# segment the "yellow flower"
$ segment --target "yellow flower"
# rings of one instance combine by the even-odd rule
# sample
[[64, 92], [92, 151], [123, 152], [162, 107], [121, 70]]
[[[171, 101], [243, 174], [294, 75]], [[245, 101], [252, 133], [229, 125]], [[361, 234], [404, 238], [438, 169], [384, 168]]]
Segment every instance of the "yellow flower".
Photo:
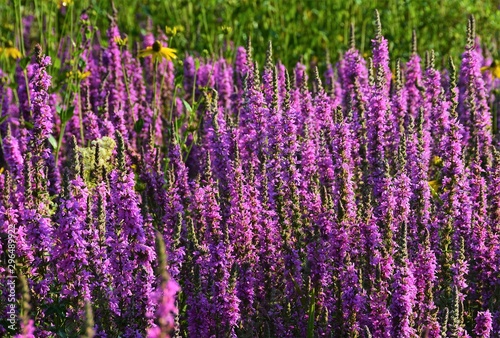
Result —
[[498, 78], [500, 78], [500, 61], [498, 60], [494, 60], [490, 66], [482, 67], [481, 70], [483, 72], [489, 70], [493, 76], [493, 77]]
[[78, 74], [77, 75], [79, 80], [82, 80], [89, 77], [92, 74], [90, 73], [92, 72], [88, 71], [81, 73], [83, 72], [78, 71]]
[[82, 79], [88, 78], [91, 74], [91, 72], [89, 71], [84, 72], [78, 71], [75, 73], [74, 73], [71, 71], [70, 71], [65, 75], [69, 78], [74, 78], [79, 81], [84, 80]]
[[14, 31], [15, 26], [13, 24], [9, 23], [5, 23], [4, 22], [3, 27], [10, 31]]
[[58, 0], [57, 3], [58, 9], [61, 9], [62, 7], [66, 7], [72, 4], [73, 2], [73, 0]]
[[428, 183], [431, 189], [431, 192], [436, 194], [438, 193], [441, 186], [441, 184], [439, 180], [432, 180], [428, 182]]
[[172, 28], [173, 27], [166, 26], [165, 29], [166, 35], [170, 37], [174, 37], [179, 33], [183, 32], [184, 30], [183, 26], [177, 25]]
[[232, 33], [232, 27], [228, 26], [225, 26], [225, 25], [221, 27], [221, 30], [223, 34], [227, 35], [231, 33]]
[[442, 158], [438, 156], [434, 156], [432, 159], [432, 163], [437, 166], [442, 166], [443, 162], [443, 159]]
[[17, 48], [13, 47], [1, 48], [0, 46], [0, 56], [3, 57], [7, 58], [18, 59], [22, 57], [21, 53]]
[[138, 56], [141, 57], [145, 57], [151, 55], [155, 61], [164, 58], [167, 60], [172, 60], [177, 58], [176, 54], [176, 50], [167, 47], [163, 47], [160, 41], [155, 41], [152, 46], [147, 47], [146, 49], [140, 50]]
[[119, 37], [115, 37], [114, 40], [116, 42], [119, 47], [123, 47], [126, 46], [128, 41], [128, 37], [123, 38], [123, 39]]

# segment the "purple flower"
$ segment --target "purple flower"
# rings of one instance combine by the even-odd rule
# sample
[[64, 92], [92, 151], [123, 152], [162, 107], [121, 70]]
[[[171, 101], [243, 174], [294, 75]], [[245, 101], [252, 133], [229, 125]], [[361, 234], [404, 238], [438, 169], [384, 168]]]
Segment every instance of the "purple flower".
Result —
[[3, 155], [5, 160], [9, 167], [10, 171], [14, 178], [20, 185], [22, 184], [24, 164], [24, 160], [22, 156], [17, 138], [12, 135], [11, 130], [9, 125], [7, 129], [7, 133], [5, 138], [3, 140]]
[[16, 338], [35, 338], [35, 327], [34, 320], [32, 319], [30, 319], [27, 324], [23, 322], [21, 324], [21, 333], [14, 336]]
[[477, 336], [478, 337], [485, 338], [490, 337], [490, 334], [492, 330], [492, 315], [489, 310], [487, 310], [483, 312], [478, 312], [478, 313], [475, 319], [475, 326], [473, 331]]
[[58, 226], [54, 233], [55, 244], [51, 252], [51, 258], [55, 264], [54, 279], [59, 281], [62, 285], [61, 294], [62, 298], [76, 299], [78, 297], [82, 297], [84, 301], [91, 301], [89, 282], [88, 262], [88, 249], [86, 224], [85, 223], [88, 211], [87, 206], [88, 191], [81, 177], [77, 177], [70, 181], [67, 189], [68, 195], [62, 198], [59, 204], [59, 209], [56, 215]]
[[18, 107], [13, 100], [14, 99], [13, 90], [9, 86], [9, 81], [5, 73], [0, 69], [0, 94], [2, 98], [0, 101], [1, 107], [0, 116], [6, 119], [0, 127], [1, 136], [4, 137], [7, 135], [8, 126], [12, 126], [16, 130], [19, 123]]
[[415, 262], [413, 265], [413, 274], [415, 278], [416, 295], [415, 304], [415, 315], [417, 328], [418, 326], [428, 328], [430, 337], [439, 337], [439, 324], [435, 315], [436, 306], [433, 298], [436, 279], [436, 272], [437, 266], [436, 257], [430, 246], [430, 236], [428, 231], [426, 230], [423, 238], [421, 244], [418, 245]]
[[[406, 78], [405, 87], [407, 94], [407, 108], [409, 113], [409, 117], [416, 118], [419, 112], [423, 99], [421, 90], [420, 90], [422, 74], [420, 62], [421, 62], [420, 56], [417, 53], [417, 40], [416, 33], [417, 32], [413, 31], [412, 48], [412, 54], [409, 60], [406, 65], [406, 69], [405, 78]], [[405, 121], [406, 125], [410, 121]]]
[[233, 68], [229, 65], [225, 59], [220, 59], [215, 63], [214, 76], [214, 87], [217, 91], [219, 96], [219, 105], [223, 111], [229, 111], [231, 107], [231, 98], [233, 94]]
[[38, 44], [35, 51], [36, 62], [33, 66], [33, 75], [29, 80], [31, 104], [30, 110], [32, 111], [34, 128], [33, 129], [32, 139], [36, 146], [39, 147], [44, 144], [44, 143], [51, 133], [54, 125], [52, 110], [49, 104], [49, 97], [48, 90], [51, 85], [51, 77], [47, 74], [46, 67], [52, 64], [50, 57], [42, 55], [41, 47]]
[[155, 253], [151, 246], [153, 237], [151, 225], [144, 220], [139, 207], [140, 200], [134, 188], [135, 183], [133, 173], [126, 170], [125, 165], [124, 139], [117, 133], [117, 149], [118, 168], [113, 170], [110, 175], [110, 201], [107, 215], [111, 230], [106, 244], [112, 248], [109, 258], [110, 262], [110, 272], [113, 277], [112, 285], [113, 289], [111, 302], [120, 303], [120, 308], [115, 309], [115, 313], [130, 319], [129, 328], [136, 330], [142, 329], [147, 323], [145, 319], [137, 316], [152, 311], [153, 305], [150, 296], [152, 292], [153, 274], [152, 263], [155, 257]]
[[118, 45], [117, 39], [121, 38], [119, 30], [116, 22], [113, 19], [107, 33], [109, 43], [108, 48], [102, 53], [103, 65], [106, 68], [109, 75], [105, 84], [105, 89], [101, 93], [108, 97], [108, 105], [110, 120], [118, 130], [122, 124], [120, 111], [125, 108], [126, 92], [125, 86], [123, 81], [123, 77], [122, 54]]
[[475, 44], [475, 22], [473, 16], [470, 16], [467, 30], [467, 44], [466, 49], [462, 56], [462, 61], [459, 80], [459, 106], [460, 120], [464, 125], [463, 135], [465, 144], [477, 141], [473, 138], [477, 137], [478, 147], [482, 157], [487, 161], [491, 161], [491, 119], [488, 101], [484, 83], [481, 73], [481, 69], [480, 57], [474, 48]]
[[384, 79], [381, 85], [383, 93], [387, 95], [389, 92], [391, 81], [392, 76], [389, 65], [389, 58], [388, 41], [382, 35], [382, 30], [379, 13], [376, 9], [376, 34], [375, 39], [372, 40], [373, 52], [373, 64], [377, 74], [381, 74]]
[[172, 279], [171, 279], [166, 270], [166, 256], [165, 245], [162, 240], [162, 235], [157, 232], [157, 248], [159, 261], [158, 268], [160, 282], [158, 287], [151, 297], [151, 301], [157, 305], [156, 311], [154, 316], [156, 319], [156, 324], [147, 330], [147, 338], [169, 338], [176, 325], [176, 317], [178, 314], [178, 309], [176, 303], [176, 295], [180, 288], [178, 284]]

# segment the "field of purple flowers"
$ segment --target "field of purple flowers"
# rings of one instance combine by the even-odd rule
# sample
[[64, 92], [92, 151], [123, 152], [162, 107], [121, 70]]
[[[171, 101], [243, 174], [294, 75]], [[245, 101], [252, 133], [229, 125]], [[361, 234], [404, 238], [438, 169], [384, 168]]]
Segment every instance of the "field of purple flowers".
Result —
[[253, 61], [251, 44], [237, 49], [235, 61], [187, 56], [180, 62], [168, 47], [168, 37], [146, 33], [142, 45], [129, 50], [115, 22], [96, 40], [93, 26], [85, 25], [79, 56], [66, 74], [74, 80], [54, 89], [48, 70], [52, 62], [39, 45], [25, 46], [34, 52], [28, 62], [18, 61], [14, 82], [0, 69], [1, 126], [0, 183], [2, 194], [0, 205], [1, 256], [0, 335], [8, 337], [378, 337], [500, 337], [500, 155], [497, 114], [499, 81], [489, 59], [483, 56], [471, 17], [464, 35], [465, 50], [460, 61], [449, 58], [446, 69], [438, 69], [433, 50], [420, 59], [415, 35], [411, 57], [390, 69], [388, 45], [378, 21], [370, 58], [364, 59], [353, 42], [340, 61], [322, 73], [299, 62], [292, 71], [273, 60], [271, 43], [263, 68]]

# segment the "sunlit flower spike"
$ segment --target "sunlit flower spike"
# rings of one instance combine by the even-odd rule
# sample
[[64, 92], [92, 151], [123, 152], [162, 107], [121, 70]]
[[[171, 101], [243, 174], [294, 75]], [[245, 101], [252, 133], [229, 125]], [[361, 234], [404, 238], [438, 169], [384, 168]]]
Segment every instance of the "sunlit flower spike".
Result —
[[155, 61], [164, 58], [167, 60], [172, 60], [177, 58], [176, 51], [176, 50], [171, 48], [165, 47], [162, 46], [161, 42], [157, 40], [157, 41], [154, 42], [152, 46], [147, 47], [146, 49], [140, 50], [138, 56], [141, 57], [145, 57], [151, 55]]

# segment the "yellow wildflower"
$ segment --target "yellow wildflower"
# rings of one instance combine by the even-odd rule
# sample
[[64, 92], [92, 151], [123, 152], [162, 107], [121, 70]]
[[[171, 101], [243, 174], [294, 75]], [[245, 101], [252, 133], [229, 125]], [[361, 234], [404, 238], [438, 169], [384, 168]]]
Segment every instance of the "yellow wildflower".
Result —
[[481, 70], [483, 72], [489, 70], [495, 79], [496, 78], [500, 78], [500, 61], [498, 60], [494, 60], [490, 66], [482, 67]]
[[432, 180], [428, 182], [430, 189], [431, 187], [431, 191], [433, 194], [437, 194], [439, 192], [441, 185], [441, 184], [439, 180]]
[[88, 71], [81, 73], [83, 72], [78, 71], [78, 74], [77, 75], [79, 80], [82, 80], [89, 77], [92, 74], [90, 73], [92, 72]]
[[65, 75], [69, 78], [75, 78], [75, 79], [80, 81], [87, 78], [91, 75], [91, 72], [89, 71], [84, 72], [78, 71], [75, 73], [74, 73], [71, 71], [70, 71]]
[[176, 54], [176, 50], [167, 47], [163, 47], [160, 41], [158, 41], [158, 40], [154, 42], [152, 46], [147, 47], [146, 49], [140, 50], [138, 56], [141, 57], [145, 57], [151, 55], [155, 61], [164, 58], [167, 60], [172, 60], [177, 58]]
[[9, 23], [5, 23], [4, 22], [3, 27], [10, 31], [14, 31], [15, 27], [13, 24]]
[[166, 26], [165, 29], [166, 35], [170, 37], [174, 37], [178, 34], [176, 33], [180, 33], [184, 31], [183, 27], [179, 25], [177, 25], [173, 27]]
[[226, 35], [231, 34], [233, 30], [232, 27], [228, 26], [224, 26], [226, 25], [222, 26], [221, 29], [222, 33]]
[[18, 59], [21, 58], [22, 54], [21, 53], [17, 48], [13, 47], [1, 48], [0, 46], [0, 57], [10, 58], [14, 59]]
[[73, 0], [58, 0], [57, 3], [58, 9], [61, 9], [62, 7], [66, 7], [72, 4], [73, 2]]
[[432, 163], [436, 166], [440, 166], [440, 168], [443, 164], [443, 160], [442, 158], [438, 156], [434, 156], [432, 159]]
[[123, 47], [126, 46], [128, 41], [128, 37], [123, 38], [123, 39], [119, 37], [115, 37], [114, 40], [116, 42], [119, 47]]

